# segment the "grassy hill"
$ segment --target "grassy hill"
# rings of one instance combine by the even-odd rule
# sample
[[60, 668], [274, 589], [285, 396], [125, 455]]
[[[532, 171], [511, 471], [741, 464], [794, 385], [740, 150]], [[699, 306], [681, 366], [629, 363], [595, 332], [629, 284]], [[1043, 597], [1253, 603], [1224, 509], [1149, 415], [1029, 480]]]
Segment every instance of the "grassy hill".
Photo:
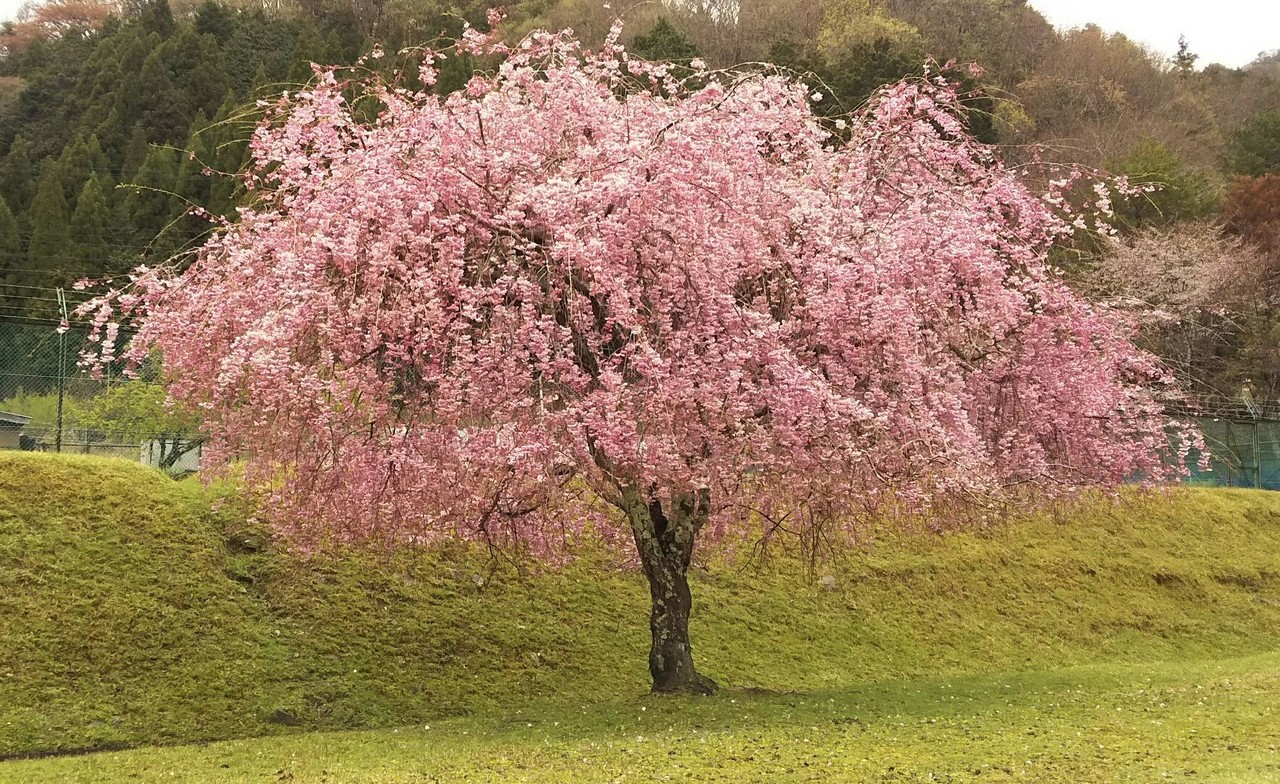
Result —
[[[129, 462], [7, 452], [0, 464], [0, 756], [322, 730], [400, 726], [471, 714], [512, 715], [521, 710], [635, 699], [646, 690], [647, 592], [638, 576], [589, 558], [558, 571], [514, 569], [467, 553], [330, 554], [304, 562], [262, 543], [231, 512], [212, 513], [205, 491]], [[1087, 505], [1013, 525], [960, 533], [890, 535], [811, 574], [788, 557], [748, 568], [713, 561], [695, 574], [694, 641], [702, 668], [732, 690], [833, 693], [912, 678], [969, 677], [1085, 665], [1221, 659], [1275, 652], [1280, 639], [1280, 494], [1198, 489]]]

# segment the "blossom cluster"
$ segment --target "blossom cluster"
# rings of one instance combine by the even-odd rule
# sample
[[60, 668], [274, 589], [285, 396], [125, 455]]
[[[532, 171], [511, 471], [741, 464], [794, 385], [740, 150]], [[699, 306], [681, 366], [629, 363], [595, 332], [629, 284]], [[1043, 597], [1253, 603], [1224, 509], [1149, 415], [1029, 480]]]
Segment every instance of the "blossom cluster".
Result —
[[[965, 131], [955, 90], [939, 76], [888, 86], [836, 138], [811, 114], [811, 88], [777, 73], [694, 73], [682, 84], [667, 67], [634, 59], [612, 38], [601, 51], [588, 51], [568, 34], [539, 33], [510, 49], [476, 33], [463, 36], [466, 51], [502, 57], [502, 65], [444, 97], [323, 69], [307, 90], [281, 100], [254, 136], [249, 205], [180, 274], [143, 270], [129, 302], [138, 321], [132, 356], [159, 349], [175, 400], [204, 410], [218, 457], [243, 460], [249, 482], [266, 493], [277, 521], [293, 533], [401, 539], [482, 538], [547, 554], [587, 530], [611, 539], [624, 536], [606, 503], [628, 488], [662, 498], [709, 489], [714, 513], [704, 535], [721, 538], [753, 524], [742, 509], [765, 500], [819, 500], [835, 521], [853, 508], [915, 509], [945, 499], [1073, 489], [1171, 475], [1195, 437], [1164, 417], [1156, 393], [1170, 381], [1155, 359], [1136, 350], [1108, 312], [1074, 295], [1048, 267], [1047, 250], [1073, 226]], [[96, 303], [102, 327], [119, 317], [109, 296]], [[421, 68], [427, 86], [444, 52], [428, 52]]]

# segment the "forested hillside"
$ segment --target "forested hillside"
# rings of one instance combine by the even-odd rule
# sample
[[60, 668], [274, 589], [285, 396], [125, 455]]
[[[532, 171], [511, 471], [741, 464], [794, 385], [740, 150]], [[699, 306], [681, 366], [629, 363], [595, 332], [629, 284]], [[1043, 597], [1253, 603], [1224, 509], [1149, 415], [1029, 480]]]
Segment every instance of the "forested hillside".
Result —
[[[1094, 27], [1060, 33], [1020, 0], [704, 0], [693, 3], [644, 5], [625, 12], [627, 43], [645, 57], [682, 61], [700, 57], [718, 68], [765, 61], [812, 74], [816, 111], [833, 117], [856, 108], [878, 85], [922, 72], [926, 60], [981, 66], [952, 68], [974, 91], [969, 119], [973, 131], [1016, 160], [1033, 144], [1045, 146], [1047, 159], [1083, 163], [1161, 188], [1117, 205], [1118, 240], [1082, 237], [1076, 248], [1063, 248], [1060, 261], [1080, 285], [1099, 298], [1160, 313], [1145, 326], [1142, 338], [1200, 392], [1230, 393], [1249, 382], [1258, 396], [1280, 397], [1277, 306], [1280, 266], [1280, 54], [1263, 55], [1242, 70], [1199, 62], [1190, 40], [1169, 60]], [[194, 213], [231, 214], [259, 100], [307, 82], [312, 62], [349, 64], [378, 44], [393, 56], [377, 61], [379, 68], [412, 67], [412, 58], [394, 56], [403, 48], [458, 36], [465, 23], [486, 27], [484, 3], [449, 5], [427, 0], [276, 0], [266, 3], [52, 0], [28, 8], [0, 37], [0, 317], [56, 317], [55, 290], [86, 276], [116, 275], [194, 246], [212, 224]], [[588, 40], [601, 40], [618, 9], [583, 0], [527, 0], [506, 5], [505, 34], [513, 40], [535, 27], [572, 27]], [[458, 89], [476, 63], [456, 57], [435, 90]]]

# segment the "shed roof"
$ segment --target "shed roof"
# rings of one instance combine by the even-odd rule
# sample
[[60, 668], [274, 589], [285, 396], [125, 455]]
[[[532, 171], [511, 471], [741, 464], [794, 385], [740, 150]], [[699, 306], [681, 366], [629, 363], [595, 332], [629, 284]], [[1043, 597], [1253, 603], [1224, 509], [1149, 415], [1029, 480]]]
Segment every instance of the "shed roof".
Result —
[[12, 426], [21, 427], [27, 425], [31, 420], [30, 416], [16, 414], [4, 412], [0, 412], [0, 426]]

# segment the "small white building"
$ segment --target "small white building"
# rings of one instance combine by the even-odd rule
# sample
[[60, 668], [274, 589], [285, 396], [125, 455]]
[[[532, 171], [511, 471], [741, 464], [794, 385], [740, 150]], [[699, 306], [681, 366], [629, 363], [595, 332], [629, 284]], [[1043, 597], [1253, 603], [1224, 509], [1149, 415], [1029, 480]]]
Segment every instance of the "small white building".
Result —
[[0, 449], [21, 449], [22, 430], [31, 422], [31, 416], [0, 412]]

